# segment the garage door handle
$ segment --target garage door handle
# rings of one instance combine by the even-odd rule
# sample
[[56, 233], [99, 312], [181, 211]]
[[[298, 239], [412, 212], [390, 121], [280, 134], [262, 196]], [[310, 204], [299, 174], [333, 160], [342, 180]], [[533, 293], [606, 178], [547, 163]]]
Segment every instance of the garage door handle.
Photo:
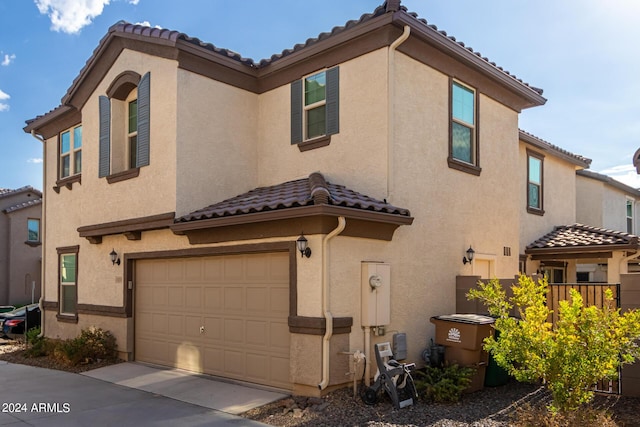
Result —
[[202, 326], [199, 328], [200, 334], [203, 334], [205, 332], [205, 328], [206, 327]]

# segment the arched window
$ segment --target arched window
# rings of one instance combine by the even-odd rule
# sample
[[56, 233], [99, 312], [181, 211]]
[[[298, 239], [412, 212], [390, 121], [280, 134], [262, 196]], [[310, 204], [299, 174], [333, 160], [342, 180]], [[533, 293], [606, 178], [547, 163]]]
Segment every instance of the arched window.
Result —
[[107, 90], [107, 94], [99, 97], [99, 119], [100, 123], [99, 138], [99, 177], [106, 177], [131, 170], [135, 170], [149, 164], [150, 74], [140, 75], [132, 71], [126, 71], [117, 76]]

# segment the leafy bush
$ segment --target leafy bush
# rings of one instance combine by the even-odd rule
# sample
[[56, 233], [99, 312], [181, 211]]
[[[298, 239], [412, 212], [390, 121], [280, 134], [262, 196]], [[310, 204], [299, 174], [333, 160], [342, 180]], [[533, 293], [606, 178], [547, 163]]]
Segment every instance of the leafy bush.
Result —
[[[619, 366], [624, 363], [632, 363], [640, 354], [640, 350], [636, 342], [640, 336], [640, 312], [634, 310], [621, 314], [619, 309], [613, 309], [611, 290], [606, 291], [604, 308], [585, 307], [580, 293], [572, 289], [570, 301], [561, 301], [558, 310], [558, 320], [555, 326], [548, 322], [552, 311], [546, 306], [547, 282], [544, 278], [536, 283], [532, 278], [521, 275], [517, 284], [512, 287], [513, 297], [509, 298], [496, 278], [485, 284], [480, 281], [478, 288], [470, 291], [467, 298], [482, 300], [496, 318], [495, 327], [500, 333], [498, 341], [492, 337], [486, 338], [484, 348], [492, 354], [497, 364], [505, 369], [519, 381], [533, 382], [541, 379], [552, 393], [551, 411], [567, 411], [576, 409], [593, 398], [593, 386], [598, 380], [616, 378]], [[511, 317], [509, 313], [514, 306], [518, 309], [520, 320]]]
[[27, 344], [26, 355], [29, 357], [41, 357], [47, 355], [49, 350], [51, 346], [47, 339], [43, 336], [40, 336], [41, 331], [41, 327], [32, 328], [26, 332], [26, 340]]
[[83, 329], [80, 335], [74, 339], [62, 341], [54, 351], [53, 355], [74, 366], [80, 364], [87, 364], [102, 360], [112, 360], [116, 358], [117, 352], [116, 339], [109, 331], [105, 331], [99, 328], [92, 327], [87, 329]]
[[415, 372], [415, 384], [418, 395], [432, 401], [443, 403], [454, 403], [459, 401], [463, 391], [468, 387], [471, 381], [471, 377], [475, 374], [475, 368], [464, 367], [454, 364], [440, 367], [434, 367], [428, 366]]

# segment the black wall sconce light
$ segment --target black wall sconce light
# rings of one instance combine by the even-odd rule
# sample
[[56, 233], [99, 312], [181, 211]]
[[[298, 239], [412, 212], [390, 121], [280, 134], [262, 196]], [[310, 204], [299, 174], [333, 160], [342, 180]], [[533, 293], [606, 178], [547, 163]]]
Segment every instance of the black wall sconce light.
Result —
[[114, 249], [113, 249], [109, 255], [113, 265], [120, 265], [121, 263], [121, 261]]
[[471, 245], [468, 250], [466, 252], [466, 257], [463, 257], [463, 264], [471, 263], [474, 257], [475, 252], [472, 248]]
[[301, 253], [301, 257], [305, 257], [305, 255], [308, 259], [310, 257], [312, 252], [310, 248], [308, 246], [308, 240], [305, 238], [303, 233], [301, 233], [301, 236], [296, 240], [296, 244], [297, 250]]

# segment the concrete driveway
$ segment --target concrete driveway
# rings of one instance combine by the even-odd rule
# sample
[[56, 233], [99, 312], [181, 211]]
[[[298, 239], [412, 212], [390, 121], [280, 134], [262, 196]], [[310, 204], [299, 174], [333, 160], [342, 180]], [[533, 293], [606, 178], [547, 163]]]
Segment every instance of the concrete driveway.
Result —
[[229, 384], [175, 370], [157, 369], [134, 363], [125, 363], [78, 374], [8, 363], [0, 360], [0, 426], [114, 426], [264, 426], [264, 424], [245, 419], [233, 414], [281, 398], [282, 394]]

